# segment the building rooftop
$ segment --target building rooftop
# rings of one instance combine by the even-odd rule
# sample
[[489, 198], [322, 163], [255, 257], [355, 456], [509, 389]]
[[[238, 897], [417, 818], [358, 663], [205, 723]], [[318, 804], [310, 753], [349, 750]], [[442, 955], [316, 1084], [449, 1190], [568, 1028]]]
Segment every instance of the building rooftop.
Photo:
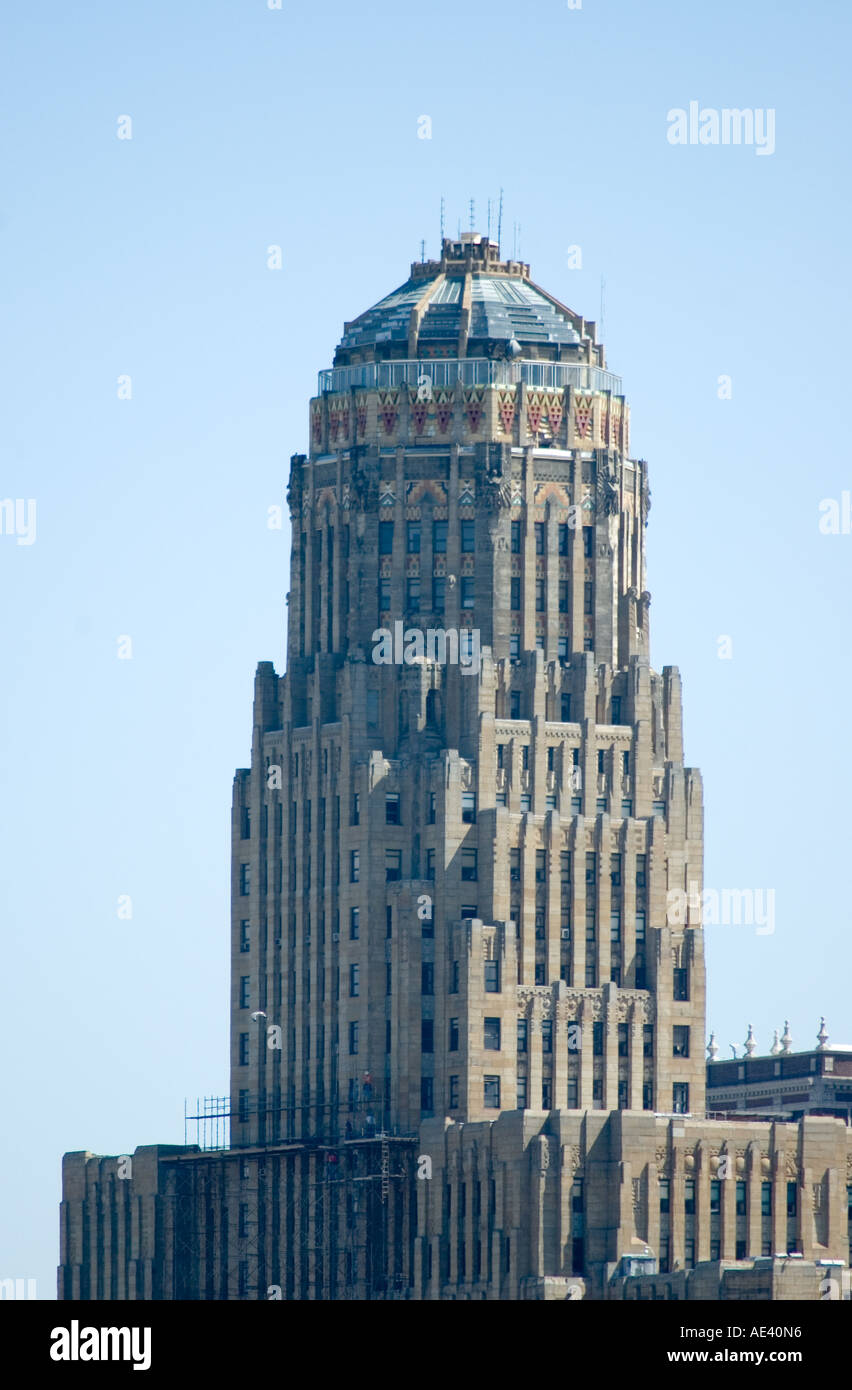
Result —
[[408, 280], [346, 325], [333, 362], [336, 367], [358, 361], [377, 360], [398, 355], [409, 357], [448, 356], [467, 356], [467, 343], [476, 344], [475, 355], [505, 357], [530, 356], [529, 348], [537, 348], [545, 359], [590, 361], [603, 366], [602, 349], [594, 348], [594, 326], [529, 280], [529, 266], [520, 261], [500, 261], [497, 243], [469, 232], [458, 241], [444, 240], [441, 259], [413, 263]]

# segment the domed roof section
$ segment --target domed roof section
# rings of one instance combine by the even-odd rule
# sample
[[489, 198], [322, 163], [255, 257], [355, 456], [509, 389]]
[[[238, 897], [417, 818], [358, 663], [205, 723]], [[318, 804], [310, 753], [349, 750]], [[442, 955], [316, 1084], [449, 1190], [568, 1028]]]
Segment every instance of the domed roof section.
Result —
[[468, 356], [476, 343], [476, 353], [502, 356], [524, 348], [536, 349], [533, 355], [556, 359], [573, 354], [587, 335], [583, 319], [530, 281], [528, 265], [518, 261], [500, 262], [497, 244], [470, 232], [458, 242], [444, 241], [441, 260], [413, 264], [407, 281], [346, 326], [335, 356], [335, 364], [400, 356], [443, 355], [436, 349], [449, 347], [453, 355]]

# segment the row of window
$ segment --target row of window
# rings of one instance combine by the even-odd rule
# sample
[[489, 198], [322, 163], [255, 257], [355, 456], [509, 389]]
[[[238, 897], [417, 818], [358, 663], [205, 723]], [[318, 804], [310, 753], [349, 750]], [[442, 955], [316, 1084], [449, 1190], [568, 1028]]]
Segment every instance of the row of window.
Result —
[[[420, 576], [409, 576], [406, 580], [406, 598], [405, 605], [407, 614], [415, 614], [421, 612], [421, 599], [422, 593]], [[424, 611], [435, 613], [444, 613], [446, 608], [446, 577], [435, 575], [432, 579], [431, 603]], [[459, 581], [459, 605], [462, 610], [472, 610], [475, 606], [475, 585], [473, 576], [462, 576]], [[379, 612], [390, 612], [393, 605], [391, 579], [385, 575], [379, 578]]]
[[[502, 1020], [498, 1017], [486, 1017], [483, 1021], [483, 1046], [485, 1050], [502, 1051]], [[434, 1051], [434, 1020], [424, 1018], [421, 1022], [421, 1050], [430, 1053]], [[529, 1046], [529, 1020], [520, 1018], [517, 1022], [517, 1051], [519, 1055], [527, 1054]], [[553, 1020], [543, 1020], [541, 1024], [542, 1051], [546, 1056], [553, 1053]], [[448, 1028], [448, 1051], [459, 1051], [460, 1037], [460, 1022], [458, 1018], [450, 1018]], [[349, 997], [358, 997], [360, 993], [360, 966], [354, 962], [349, 969]], [[593, 1026], [593, 1056], [603, 1056], [604, 1048], [603, 1023], [595, 1022]], [[644, 1025], [643, 1052], [644, 1057], [654, 1057], [654, 1025]], [[239, 1038], [239, 1065], [249, 1065], [250, 1033], [240, 1033]], [[689, 1057], [689, 1029], [675, 1027], [675, 1035], [680, 1034], [686, 1050], [678, 1050], [678, 1042], [673, 1045], [673, 1056]], [[619, 1025], [618, 1042], [618, 1055], [625, 1058], [628, 1054], [627, 1025]], [[387, 992], [390, 993], [390, 965], [387, 965]], [[249, 977], [242, 977], [247, 986]]]
[[[464, 848], [460, 851], [461, 881], [476, 881], [478, 877], [478, 856], [475, 848]], [[401, 876], [402, 850], [385, 850], [386, 881], [398, 881]], [[474, 793], [462, 793], [462, 823], [476, 823], [476, 802]], [[521, 849], [509, 849], [509, 882], [521, 882]], [[399, 795], [393, 794], [386, 797], [386, 823], [399, 825]], [[587, 886], [597, 886], [597, 854], [586, 853], [585, 882]], [[535, 851], [535, 882], [544, 884], [547, 879], [546, 851]], [[246, 863], [240, 865], [239, 887], [241, 896], [249, 896], [251, 887], [251, 866]], [[645, 889], [647, 882], [646, 855], [638, 855], [636, 861], [636, 889]], [[610, 868], [610, 880], [613, 888], [621, 885], [621, 854], [611, 855]], [[360, 882], [360, 850], [352, 850], [350, 854], [350, 883]], [[560, 856], [563, 885], [571, 881], [571, 852], [563, 852]], [[436, 850], [427, 850], [427, 877], [434, 878]], [[249, 923], [244, 921], [241, 925], [241, 949], [249, 950]], [[639, 908], [639, 913], [644, 920], [644, 911]]]
[[[687, 1025], [674, 1025], [672, 1032], [672, 1056], [688, 1058], [690, 1054], [690, 1031]], [[500, 961], [485, 961], [484, 966], [484, 987], [486, 992], [501, 993]], [[689, 1001], [689, 978], [687, 969], [674, 969], [672, 999], [679, 1001]], [[424, 962], [421, 966], [421, 995], [434, 995], [434, 963]], [[250, 976], [240, 976], [239, 989], [239, 1008], [250, 1008]], [[603, 1023], [593, 1023], [593, 1055], [603, 1055]], [[354, 963], [350, 968], [350, 997], [357, 997], [360, 989], [359, 967]], [[451, 963], [449, 994], [459, 993], [459, 961]], [[350, 939], [359, 939], [359, 908], [352, 908], [350, 922]], [[627, 1025], [619, 1025], [618, 1052], [620, 1056], [627, 1056]], [[648, 1050], [649, 1035], [653, 1049], [653, 1029], [645, 1025], [645, 1056], [654, 1054]], [[479, 912], [475, 905], [468, 905], [463, 909], [462, 918], [475, 918]], [[545, 967], [543, 963], [536, 963], [536, 983], [545, 983]], [[431, 922], [424, 924], [423, 936], [434, 936], [434, 929]], [[636, 988], [645, 988], [643, 966], [640, 984], [638, 968]], [[526, 1043], [521, 1047], [520, 1029], [527, 1026], [522, 1019], [519, 1025], [519, 1050], [525, 1050]], [[390, 965], [387, 969], [386, 993], [390, 994]], [[550, 1043], [544, 1042], [543, 1051], [551, 1051]], [[567, 978], [567, 971], [563, 968], [563, 978]], [[543, 1029], [550, 1026], [545, 1019]]]
[[[672, 1057], [689, 1058], [690, 1034], [688, 1025], [674, 1025], [672, 1036]], [[673, 973], [672, 997], [676, 1001], [689, 1001], [689, 978], [687, 969], [675, 969]], [[501, 993], [499, 961], [486, 961], [484, 965], [484, 986], [486, 992]], [[421, 968], [421, 994], [434, 995], [434, 964], [424, 962]], [[250, 976], [240, 976], [239, 1008], [250, 1008]], [[459, 962], [452, 962], [448, 994], [459, 993]], [[360, 989], [358, 966], [353, 964], [350, 968], [350, 997], [357, 997]], [[619, 1025], [618, 1056], [628, 1056], [626, 1025]], [[353, 908], [350, 923], [350, 939], [359, 939], [359, 908]], [[546, 965], [542, 962], [535, 962], [535, 984], [546, 984]], [[603, 1055], [603, 1033], [593, 1032], [593, 1055]], [[646, 988], [644, 964], [637, 964], [635, 988]], [[478, 917], [477, 905], [467, 905], [462, 908], [462, 921]], [[586, 983], [589, 988], [596, 985], [594, 961], [590, 968], [587, 960]], [[422, 924], [422, 936], [434, 937], [434, 927], [431, 919]], [[391, 994], [391, 966], [386, 965], [386, 994]], [[611, 978], [620, 985], [621, 967], [612, 967]], [[570, 968], [563, 963], [561, 978], [570, 983]], [[645, 1056], [652, 1055], [648, 1050], [648, 1026], [646, 1026]], [[544, 1052], [551, 1051], [545, 1035]], [[593, 1031], [604, 1026], [594, 1023]], [[306, 976], [306, 990], [309, 986], [310, 977]], [[637, 951], [637, 963], [642, 959]], [[335, 999], [339, 995], [335, 985]], [[543, 1029], [549, 1027], [546, 1020]]]
[[[406, 554], [420, 554], [422, 549], [423, 525], [419, 519], [406, 522], [405, 540]], [[441, 519], [432, 521], [432, 550], [434, 554], [447, 554], [449, 521]], [[473, 553], [475, 549], [475, 521], [471, 519], [462, 519], [459, 524], [460, 553]], [[383, 556], [393, 555], [395, 526], [393, 521], [379, 521], [379, 553]], [[569, 534], [572, 529], [567, 523], [559, 523], [557, 530], [557, 550], [559, 555], [566, 557], [569, 553], [570, 539]], [[510, 524], [510, 539], [511, 553], [520, 555], [522, 548], [523, 530], [521, 520], [513, 520]], [[546, 523], [535, 522], [534, 527], [535, 554], [546, 555]], [[592, 558], [594, 554], [594, 526], [582, 526], [582, 549], [585, 558]]]
[[[478, 880], [478, 853], [476, 849], [462, 848], [459, 854], [461, 882], [473, 882]], [[402, 850], [385, 849], [385, 882], [399, 881], [402, 876]], [[358, 883], [360, 879], [360, 850], [352, 850], [350, 854], [350, 883]], [[426, 876], [432, 880], [435, 876], [436, 849], [428, 849], [427, 854]]]
[[[573, 529], [566, 523], [559, 523], [557, 529], [557, 547], [559, 555], [565, 556], [569, 555], [569, 532]], [[521, 553], [522, 537], [522, 522], [514, 519], [510, 524], [510, 538], [511, 552], [517, 554]], [[535, 522], [534, 529], [535, 554], [540, 555], [546, 554], [546, 523]], [[582, 527], [582, 543], [584, 557], [591, 558], [594, 554], [594, 527], [591, 525]]]
[[[773, 1215], [772, 1181], [762, 1181], [760, 1185], [760, 1213], [765, 1219]], [[711, 1216], [721, 1214], [721, 1197], [723, 1181], [714, 1179], [709, 1182], [709, 1212]], [[735, 1211], [737, 1216], [745, 1217], [747, 1213], [747, 1198], [748, 1184], [744, 1181], [735, 1181]], [[798, 1185], [794, 1180], [786, 1183], [786, 1215], [791, 1218], [796, 1217], [798, 1209]], [[662, 1215], [669, 1214], [671, 1203], [671, 1187], [669, 1179], [659, 1178], [659, 1208]], [[695, 1196], [696, 1184], [694, 1179], [686, 1179], [684, 1185], [684, 1215], [690, 1216], [695, 1214]]]
[[[497, 993], [501, 991], [499, 961], [485, 961], [484, 966], [484, 988], [486, 992]], [[435, 992], [435, 967], [433, 962], [422, 962], [421, 967], [421, 994], [425, 996], [433, 996]], [[250, 976], [240, 976], [238, 996], [240, 1009], [250, 1008]], [[357, 964], [350, 965], [349, 988], [351, 997], [357, 997], [360, 990], [360, 970]], [[449, 993], [458, 993], [460, 984], [460, 963], [456, 960], [451, 966]]]
[[[420, 554], [423, 530], [420, 520], [407, 521], [405, 536], [407, 554]], [[448, 520], [435, 520], [432, 524], [432, 550], [434, 554], [447, 554]], [[380, 521], [379, 526], [379, 554], [383, 556], [392, 555], [394, 544], [394, 521]], [[473, 553], [475, 549], [475, 521], [471, 519], [463, 519], [460, 523], [460, 553]]]
[[[558, 581], [558, 612], [566, 614], [570, 612], [570, 601], [571, 587], [568, 581]], [[537, 578], [534, 582], [535, 612], [546, 612], [546, 581]], [[510, 610], [515, 611], [521, 610], [521, 577], [511, 577], [510, 582]], [[586, 616], [594, 613], [594, 585], [586, 580], [584, 584], [584, 602], [583, 611]], [[568, 656], [567, 647], [564, 655]]]
[[[585, 856], [585, 882], [587, 886], [597, 886], [598, 856], [597, 852], [587, 852]], [[547, 851], [538, 849], [535, 853], [534, 882], [541, 884], [547, 883]], [[521, 882], [521, 848], [509, 848], [509, 882]], [[644, 890], [647, 886], [647, 855], [637, 853], [635, 865], [635, 881], [637, 889]], [[622, 854], [613, 852], [610, 856], [610, 882], [612, 887], [622, 887]], [[570, 851], [561, 851], [560, 856], [560, 874], [563, 890], [572, 880], [572, 856]]]

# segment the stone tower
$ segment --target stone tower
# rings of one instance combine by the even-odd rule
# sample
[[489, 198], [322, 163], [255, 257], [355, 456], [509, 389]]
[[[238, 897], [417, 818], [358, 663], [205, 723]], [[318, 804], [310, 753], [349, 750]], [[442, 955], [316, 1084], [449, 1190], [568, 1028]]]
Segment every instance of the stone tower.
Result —
[[[645, 463], [629, 458], [629, 409], [590, 324], [558, 302], [488, 240], [473, 234], [443, 244], [440, 261], [415, 264], [403, 286], [349, 325], [310, 405], [310, 453], [291, 460], [292, 561], [286, 674], [263, 662], [256, 675], [251, 767], [237, 772], [233, 806], [231, 1096], [206, 1108], [196, 1144], [143, 1146], [128, 1156], [64, 1155], [58, 1288], [60, 1299], [556, 1299], [822, 1297], [822, 1261], [847, 1263], [852, 1235], [852, 1133], [840, 1119], [811, 1114], [797, 1124], [741, 1113], [705, 1117], [701, 779], [683, 764], [680, 683], [675, 668], [650, 669], [644, 542], [649, 496]], [[781, 1058], [749, 1059], [758, 1080], [781, 1075]], [[832, 1061], [817, 1055], [787, 1059], [799, 1078]], [[801, 1260], [791, 1283], [787, 1251]]]
[[232, 1143], [240, 1146], [378, 1131], [410, 1135], [432, 1116], [455, 1123], [495, 1119], [501, 1110], [704, 1111], [704, 964], [701, 932], [687, 921], [667, 925], [667, 893], [702, 888], [701, 776], [683, 763], [680, 679], [675, 667], [651, 670], [644, 545], [649, 499], [646, 465], [629, 457], [629, 410], [592, 325], [533, 283], [526, 264], [501, 260], [497, 244], [473, 233], [443, 243], [441, 260], [415, 263], [404, 285], [349, 324], [310, 406], [310, 454], [292, 458], [288, 498], [293, 522], [287, 670], [257, 669], [251, 768], [238, 771], [234, 791], [231, 1075]]

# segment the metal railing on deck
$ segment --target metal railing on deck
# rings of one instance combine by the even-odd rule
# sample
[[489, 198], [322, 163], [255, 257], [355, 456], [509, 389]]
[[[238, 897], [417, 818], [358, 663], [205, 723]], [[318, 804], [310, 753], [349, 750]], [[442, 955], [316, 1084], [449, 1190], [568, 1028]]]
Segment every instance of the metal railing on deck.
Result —
[[460, 381], [463, 385], [514, 384], [522, 382], [535, 388], [563, 388], [567, 386], [594, 391], [610, 391], [617, 395], [623, 394], [621, 377], [594, 365], [531, 360], [498, 360], [486, 358], [405, 360], [361, 364], [321, 370], [318, 375], [318, 394], [347, 391], [351, 389], [388, 389], [404, 385], [417, 386], [425, 376], [432, 388], [452, 388]]

